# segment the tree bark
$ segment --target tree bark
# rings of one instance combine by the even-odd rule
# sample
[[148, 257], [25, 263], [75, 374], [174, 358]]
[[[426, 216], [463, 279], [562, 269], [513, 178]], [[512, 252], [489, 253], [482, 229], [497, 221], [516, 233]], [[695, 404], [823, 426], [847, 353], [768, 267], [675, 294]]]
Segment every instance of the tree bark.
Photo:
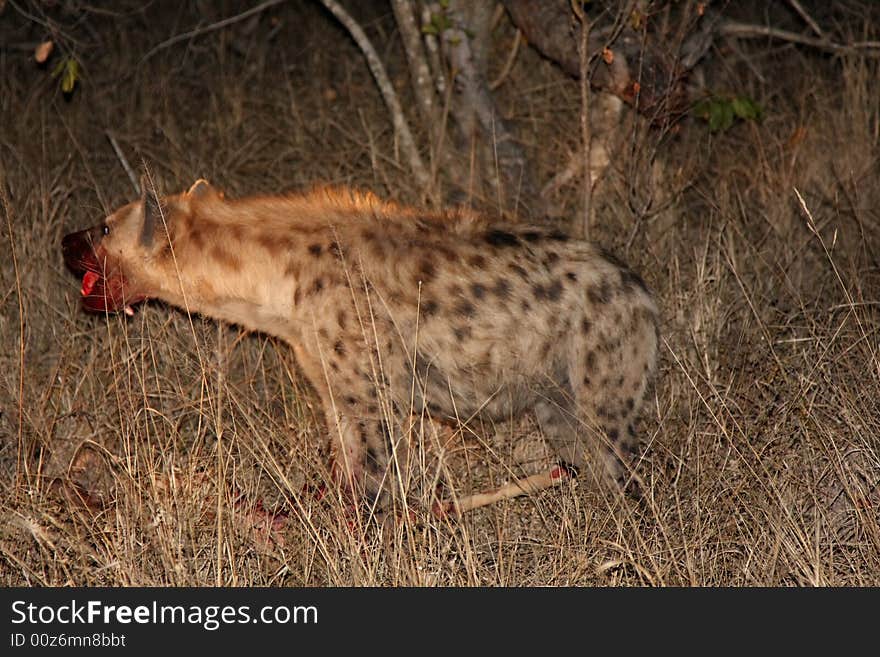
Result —
[[[489, 85], [486, 73], [486, 54], [490, 37], [488, 22], [491, 12], [482, 12], [472, 5], [456, 0], [452, 0], [449, 5], [451, 14], [456, 25], [443, 33], [444, 44], [454, 72], [455, 91], [461, 96], [453, 104], [453, 111], [466, 139], [474, 141], [478, 129], [491, 150], [497, 164], [499, 189], [507, 192], [508, 200], [513, 199], [514, 210], [522, 209], [528, 215], [539, 200], [534, 186], [529, 163], [524, 151], [497, 110]], [[473, 29], [468, 19], [475, 21]], [[490, 9], [491, 5], [480, 2]], [[471, 34], [475, 37], [472, 43]]]
[[[607, 29], [595, 29], [591, 31], [588, 48], [593, 63], [590, 81], [592, 87], [616, 95], [639, 112], [659, 123], [666, 123], [687, 108], [687, 98], [683, 82], [684, 70], [658, 46], [645, 39], [643, 34], [626, 25], [616, 35]], [[513, 22], [540, 53], [560, 65], [565, 72], [574, 77], [581, 77], [578, 49], [578, 31], [569, 0], [501, 0]]]

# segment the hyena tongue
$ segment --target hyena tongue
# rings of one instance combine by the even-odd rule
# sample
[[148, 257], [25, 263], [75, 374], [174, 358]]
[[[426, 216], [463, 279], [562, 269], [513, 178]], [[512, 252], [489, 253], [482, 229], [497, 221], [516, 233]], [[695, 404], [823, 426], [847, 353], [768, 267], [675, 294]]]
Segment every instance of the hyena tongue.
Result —
[[98, 274], [87, 270], [83, 277], [81, 291], [81, 296], [87, 296], [91, 294], [94, 289], [95, 285], [100, 278]]

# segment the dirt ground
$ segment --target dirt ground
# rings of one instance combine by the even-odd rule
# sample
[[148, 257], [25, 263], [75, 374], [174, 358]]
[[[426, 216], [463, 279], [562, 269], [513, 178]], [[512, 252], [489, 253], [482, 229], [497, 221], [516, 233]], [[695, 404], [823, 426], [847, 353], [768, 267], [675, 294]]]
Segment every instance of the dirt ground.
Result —
[[[4, 257], [0, 261], [0, 581], [5, 585], [342, 585], [880, 585], [880, 102], [877, 61], [830, 57], [775, 42], [740, 44], [716, 51], [703, 70], [709, 87], [757, 99], [765, 118], [714, 134], [695, 118], [664, 134], [625, 116], [619, 148], [597, 190], [594, 237], [640, 272], [657, 294], [662, 311], [661, 366], [640, 427], [642, 446], [637, 466], [646, 493], [644, 501], [587, 491], [577, 483], [476, 511], [460, 520], [436, 520], [416, 505], [414, 515], [380, 527], [331, 496], [318, 501], [312, 492], [327, 475], [317, 403], [299, 377], [291, 350], [282, 342], [155, 304], [141, 306], [134, 317], [86, 315], [79, 306], [79, 282], [62, 266], [61, 235], [93, 224], [136, 194], [108, 135], [138, 171], [146, 164], [166, 192], [178, 192], [203, 176], [232, 196], [304, 189], [318, 183], [359, 187], [405, 203], [421, 200], [394, 142], [391, 123], [361, 54], [331, 17], [306, 0], [284, 4], [250, 20], [144, 54], [170, 36], [242, 11], [238, 3], [117, 3], [114, 10], [63, 16], [68, 28], [63, 44], [80, 58], [84, 75], [70, 98], [63, 96], [50, 70], [34, 64], [32, 48], [46, 31], [8, 6], [0, 16], [0, 200]], [[497, 92], [502, 111], [531, 157], [539, 185], [551, 180], [579, 144], [578, 84], [525, 47]], [[445, 475], [461, 491], [479, 489], [540, 468], [549, 457], [533, 425], [465, 426], [466, 442], [441, 458]], [[359, 14], [405, 100], [408, 80], [391, 13]], [[559, 221], [575, 215], [582, 195], [574, 182], [554, 196]], [[499, 71], [510, 48], [514, 31], [504, 18], [494, 33]], [[272, 510], [287, 515], [278, 531], [263, 522]], [[510, 204], [500, 197], [471, 200], [490, 209]], [[434, 460], [424, 466], [428, 481], [438, 473]]]

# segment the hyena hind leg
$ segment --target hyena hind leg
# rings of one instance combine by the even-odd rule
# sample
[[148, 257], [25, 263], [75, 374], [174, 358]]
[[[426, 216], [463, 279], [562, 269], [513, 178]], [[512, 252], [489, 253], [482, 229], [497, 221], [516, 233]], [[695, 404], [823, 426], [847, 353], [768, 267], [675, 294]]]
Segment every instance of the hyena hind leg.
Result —
[[574, 394], [567, 385], [555, 395], [547, 397], [536, 405], [536, 417], [546, 440], [559, 459], [561, 465], [567, 466], [571, 474], [582, 471], [591, 477], [590, 484], [614, 488], [638, 496], [638, 488], [632, 468], [632, 457], [637, 445], [634, 423], [642, 386], [634, 386], [632, 398], [622, 394], [620, 386], [595, 390], [581, 378]]
[[495, 489], [478, 493], [452, 500], [439, 501], [433, 505], [432, 512], [436, 517], [458, 516], [468, 511], [495, 503], [503, 500], [536, 493], [549, 488], [561, 485], [570, 479], [576, 471], [571, 465], [582, 460], [577, 447], [577, 416], [575, 412], [572, 396], [568, 390], [560, 390], [554, 393], [546, 395], [536, 405], [535, 412], [540, 427], [546, 439], [562, 462], [545, 471], [517, 479]]

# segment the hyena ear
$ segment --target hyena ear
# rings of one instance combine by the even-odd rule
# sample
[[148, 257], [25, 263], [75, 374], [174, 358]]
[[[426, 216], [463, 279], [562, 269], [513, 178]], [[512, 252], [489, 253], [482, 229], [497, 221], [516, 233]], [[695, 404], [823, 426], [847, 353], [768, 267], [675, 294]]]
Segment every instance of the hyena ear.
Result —
[[157, 220], [161, 220], [161, 214], [160, 201], [153, 186], [149, 182], [147, 176], [142, 176], [141, 183], [142, 198], [144, 210], [144, 219], [140, 239], [140, 243], [146, 247], [150, 247], [152, 244]]
[[213, 195], [222, 196], [209, 182], [203, 179], [199, 179], [193, 183], [193, 184], [186, 193], [187, 196], [195, 198], [202, 198]]

